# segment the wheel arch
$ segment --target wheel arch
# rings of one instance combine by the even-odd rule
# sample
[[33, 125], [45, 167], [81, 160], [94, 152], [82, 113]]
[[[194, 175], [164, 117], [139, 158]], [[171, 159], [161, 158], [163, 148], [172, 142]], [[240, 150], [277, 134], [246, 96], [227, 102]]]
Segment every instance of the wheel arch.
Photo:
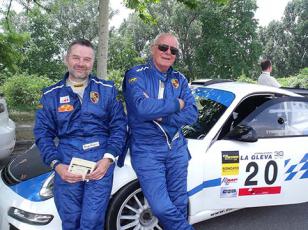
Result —
[[114, 173], [113, 184], [111, 195], [113, 196], [115, 194], [123, 187], [134, 180], [138, 179], [133, 169], [130, 165], [125, 165], [122, 167], [115, 167]]

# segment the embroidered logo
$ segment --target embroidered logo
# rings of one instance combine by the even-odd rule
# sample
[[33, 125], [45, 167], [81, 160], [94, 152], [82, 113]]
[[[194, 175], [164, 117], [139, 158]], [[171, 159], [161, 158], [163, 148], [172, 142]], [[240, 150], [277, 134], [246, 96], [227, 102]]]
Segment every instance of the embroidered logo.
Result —
[[172, 79], [171, 82], [173, 86], [173, 87], [177, 89], [179, 86], [179, 81], [176, 79]]
[[64, 97], [60, 97], [60, 102], [61, 104], [65, 103], [69, 103], [70, 101], [70, 100], [69, 96], [62, 96]]
[[68, 104], [64, 104], [58, 107], [58, 112], [69, 112], [74, 110], [74, 109], [73, 105]]
[[97, 102], [98, 104], [99, 98], [99, 93], [94, 91], [91, 91], [90, 94], [90, 98], [91, 102], [96, 104]]
[[131, 78], [128, 80], [129, 84], [134, 83], [134, 82], [138, 80], [136, 79], [138, 78], [134, 77], [132, 78]]

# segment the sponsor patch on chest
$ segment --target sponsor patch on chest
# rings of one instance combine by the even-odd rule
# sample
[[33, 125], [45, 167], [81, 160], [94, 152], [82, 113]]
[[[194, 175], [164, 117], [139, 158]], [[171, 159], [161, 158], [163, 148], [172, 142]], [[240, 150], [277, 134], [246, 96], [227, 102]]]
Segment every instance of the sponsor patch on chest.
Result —
[[70, 101], [70, 99], [68, 95], [66, 96], [60, 97], [60, 102], [61, 104], [65, 103], [69, 103]]
[[86, 144], [83, 145], [83, 150], [87, 150], [93, 148], [101, 146], [100, 145], [98, 141], [96, 142], [94, 142]]
[[73, 105], [68, 104], [64, 104], [58, 107], [58, 112], [69, 112], [74, 110], [74, 109]]

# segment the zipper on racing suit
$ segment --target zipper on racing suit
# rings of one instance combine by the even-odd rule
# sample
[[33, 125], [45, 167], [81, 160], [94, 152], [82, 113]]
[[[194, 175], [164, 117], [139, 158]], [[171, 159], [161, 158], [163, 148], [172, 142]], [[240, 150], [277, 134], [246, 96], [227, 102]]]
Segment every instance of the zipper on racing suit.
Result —
[[[177, 132], [171, 141], [170, 143], [170, 141], [168, 136], [166, 132], [163, 128], [157, 121], [153, 120], [153, 121], [161, 130], [165, 136], [167, 143], [168, 146], [171, 151], [171, 144], [173, 141], [179, 137], [179, 132]], [[159, 81], [159, 86], [158, 99], [163, 99], [164, 93], [164, 88], [165, 90], [164, 84], [165, 83], [160, 80]]]

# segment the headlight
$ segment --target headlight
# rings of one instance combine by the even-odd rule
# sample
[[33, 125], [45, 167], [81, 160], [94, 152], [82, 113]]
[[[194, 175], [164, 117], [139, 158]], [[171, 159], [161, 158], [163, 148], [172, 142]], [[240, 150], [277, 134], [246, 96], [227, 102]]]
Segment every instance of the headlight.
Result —
[[44, 214], [40, 214], [32, 213], [13, 207], [11, 207], [8, 212], [8, 215], [15, 219], [16, 219], [22, 222], [34, 225], [46, 225], [51, 222], [54, 216], [52, 215]]
[[39, 194], [42, 199], [42, 200], [46, 200], [52, 197], [53, 197], [54, 178], [55, 174], [54, 171], [46, 180], [43, 185], [41, 189]]

